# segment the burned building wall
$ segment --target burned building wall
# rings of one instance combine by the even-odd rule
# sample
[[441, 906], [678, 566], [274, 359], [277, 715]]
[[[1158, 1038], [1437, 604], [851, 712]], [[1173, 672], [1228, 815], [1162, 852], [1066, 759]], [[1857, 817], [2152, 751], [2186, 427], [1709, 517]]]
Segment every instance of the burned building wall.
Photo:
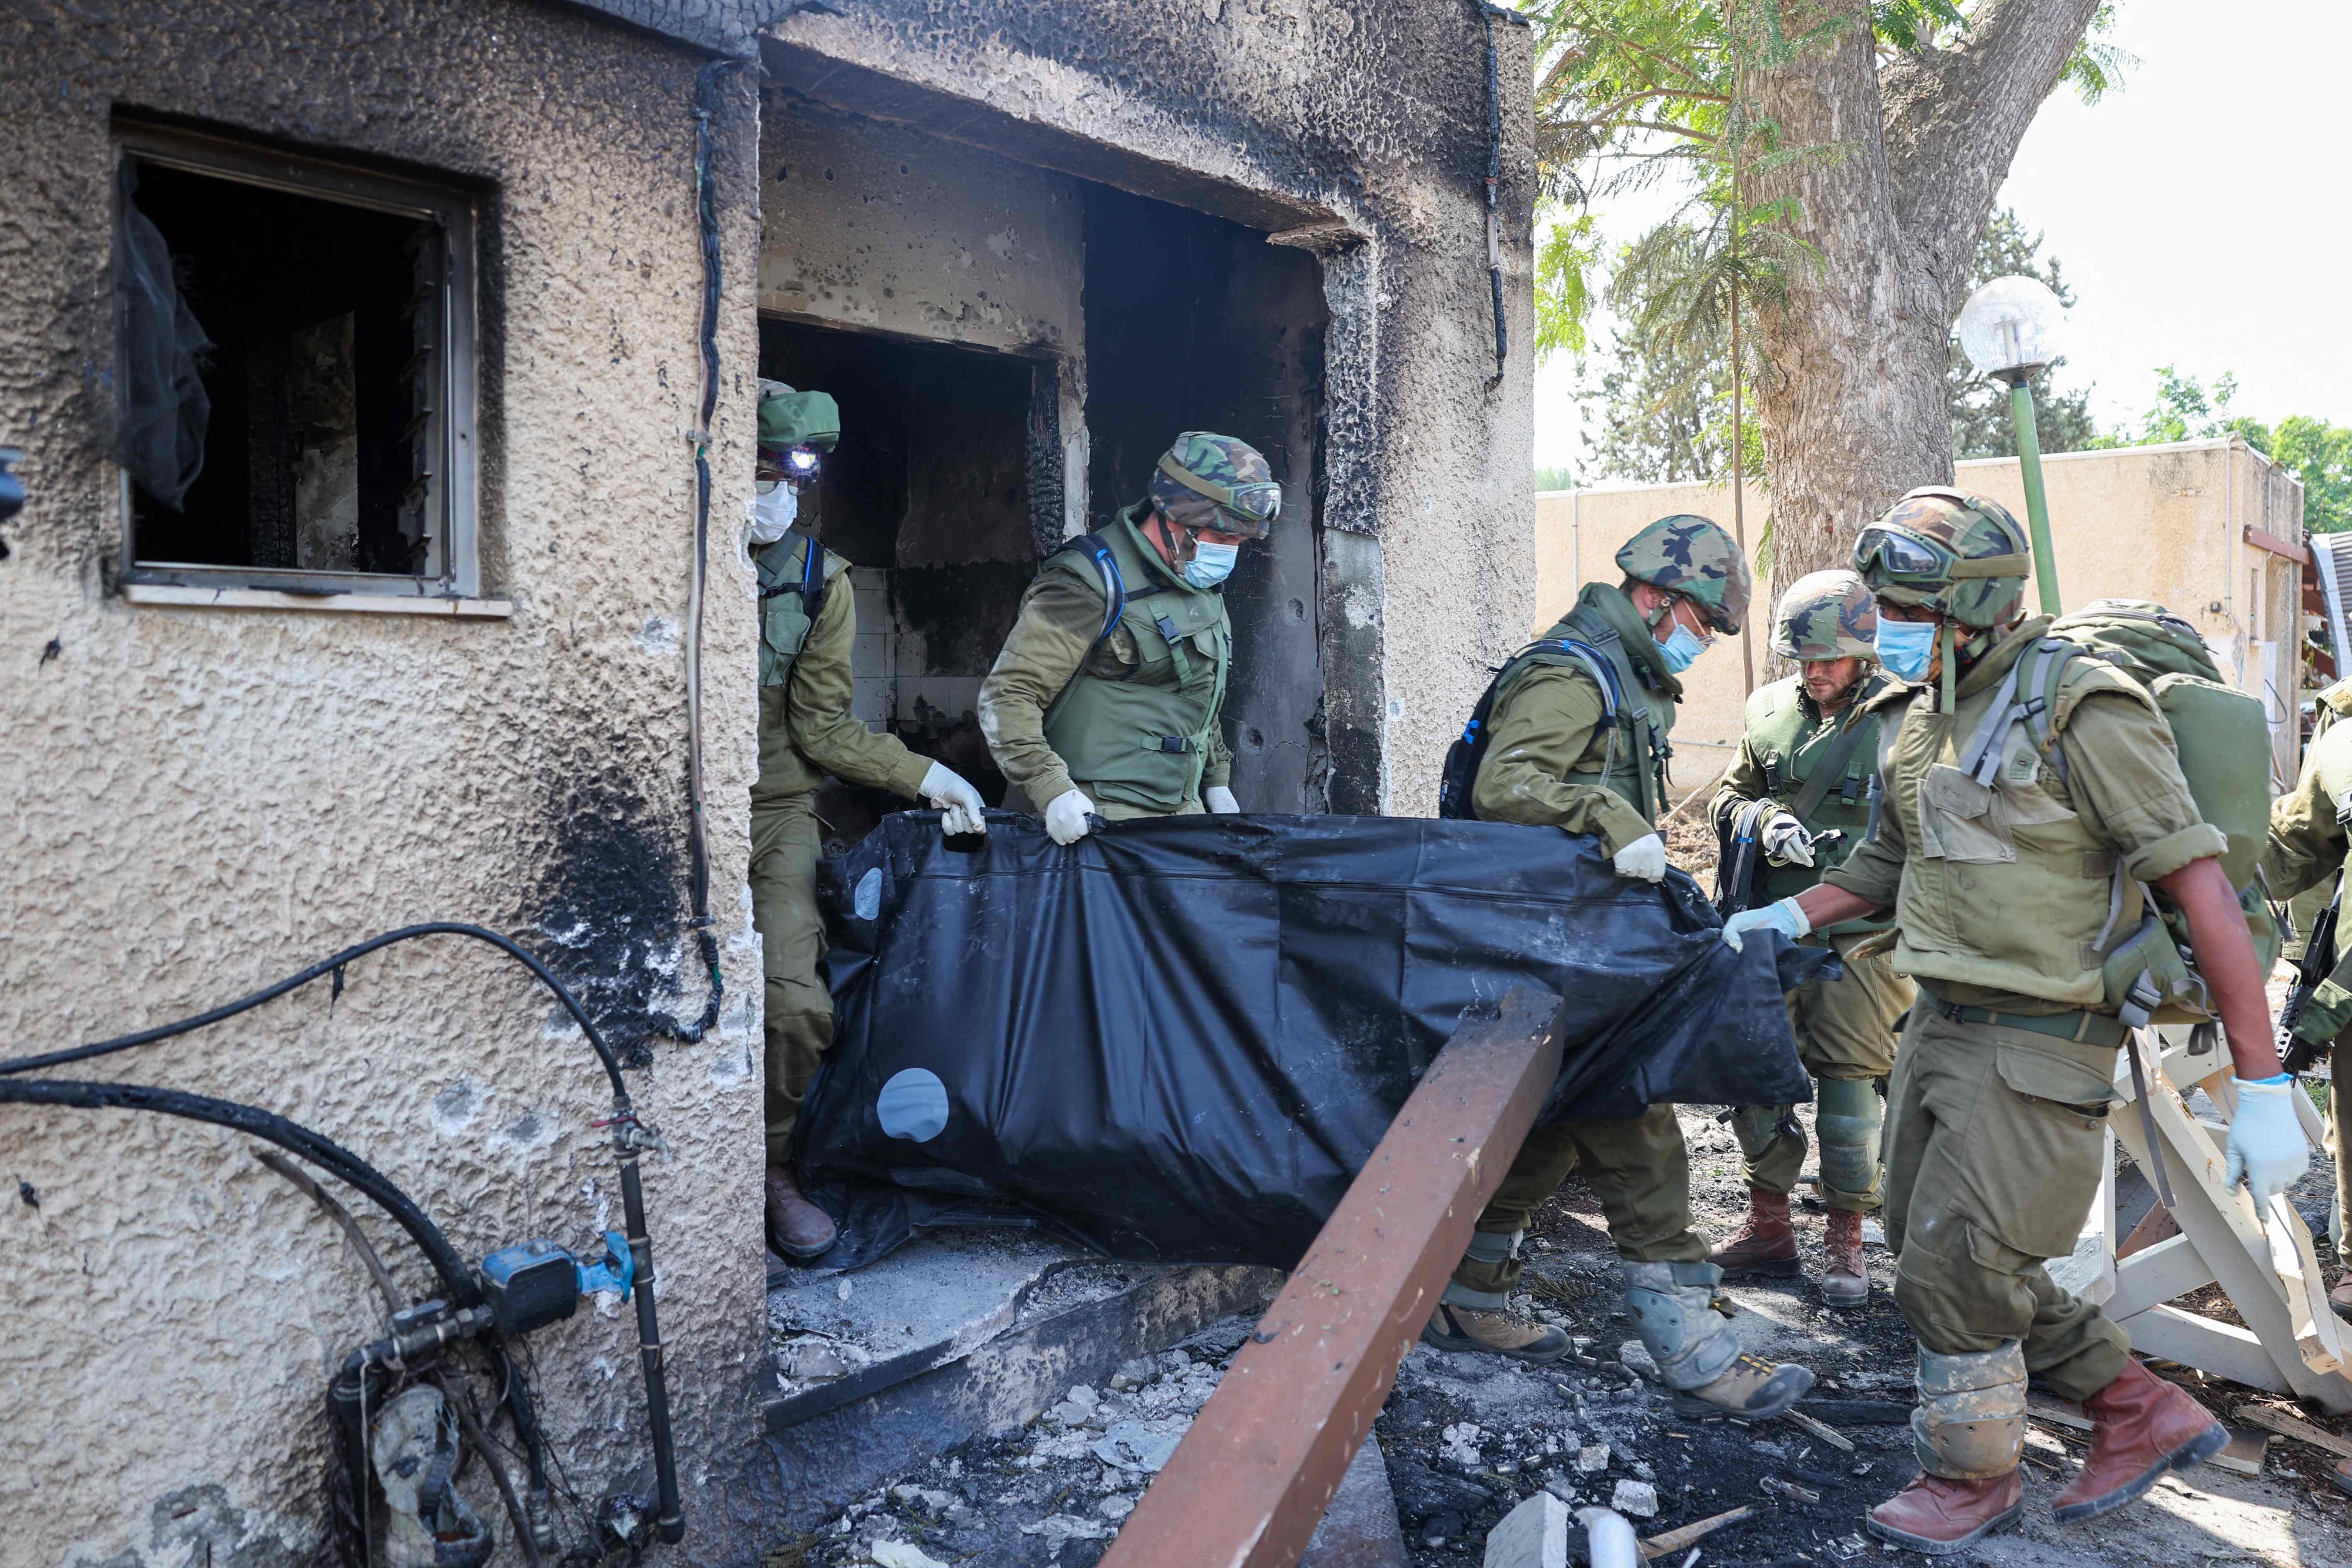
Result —
[[[1318, 770], [1320, 800], [1334, 810], [1433, 810], [1439, 760], [1497, 656], [1521, 638], [1533, 600], [1530, 369], [1531, 44], [1524, 28], [1455, 0], [880, 0], [856, 7], [795, 8], [763, 29], [771, 89], [1116, 191], [1218, 218], [1315, 259], [1324, 300], [1311, 455], [1297, 453], [1285, 527], [1313, 527], [1312, 571], [1276, 562], [1286, 584], [1312, 580], [1295, 633], [1311, 633], [1320, 667], [1320, 705], [1271, 705], [1269, 779], [1283, 791]], [[1486, 243], [1490, 31], [1500, 107], [1499, 170], [1508, 350], [1499, 374]], [[1091, 409], [1111, 371], [1093, 361], [1085, 367]], [[1296, 663], [1295, 637], [1274, 637], [1271, 656]], [[1276, 439], [1300, 445], [1286, 414]]]
[[[714, 911], [728, 1003], [700, 1044], [661, 1039], [656, 1019], [698, 1015], [707, 991], [686, 922], [686, 686], [701, 292], [693, 102], [703, 55], [578, 9], [516, 0], [408, 0], [289, 8], [251, 0], [129, 0], [98, 7], [7, 7], [0, 26], [0, 444], [22, 446], [28, 501], [0, 559], [0, 1040], [7, 1055], [109, 1036], [189, 1014], [284, 976], [346, 943], [415, 920], [479, 921], [547, 954], [629, 1056], [636, 1104], [669, 1144], [644, 1165], [690, 1526], [684, 1560], [732, 1561], [749, 1552], [751, 1385], [761, 1376], [757, 939], [742, 895], [754, 712], [752, 578], [741, 544], [751, 488], [757, 102], [742, 71], [717, 84], [715, 171], [726, 272], [702, 679]], [[452, 187], [477, 217], [479, 591], [471, 601], [304, 611], [298, 596], [258, 592], [242, 609], [132, 602], [122, 590], [125, 495], [110, 456], [115, 131], [128, 120], [221, 135], [274, 156]], [[0, 1371], [0, 1558], [13, 1564], [278, 1563], [307, 1560], [325, 1516], [326, 1384], [346, 1350], [383, 1331], [380, 1307], [331, 1222], [229, 1132], [155, 1116], [0, 1105], [5, 1368]], [[233, 1022], [62, 1074], [167, 1085], [269, 1107], [343, 1142], [416, 1197], [468, 1259], [533, 1235], [583, 1248], [622, 1222], [602, 1076], [578, 1032], [521, 969], [478, 945], [441, 938], [398, 946]], [[607, 1298], [530, 1342], [547, 1430], [581, 1495], [650, 1484], [635, 1329]], [[404, 1290], [436, 1293], [413, 1247], [372, 1207], [345, 1193]], [[478, 1464], [465, 1484], [505, 1539], [510, 1532]]]

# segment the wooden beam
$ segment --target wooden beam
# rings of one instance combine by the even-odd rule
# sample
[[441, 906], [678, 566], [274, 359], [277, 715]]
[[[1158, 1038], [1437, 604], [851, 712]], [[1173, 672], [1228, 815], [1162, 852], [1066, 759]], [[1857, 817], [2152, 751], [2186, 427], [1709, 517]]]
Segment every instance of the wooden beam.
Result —
[[1103, 1560], [1103, 1568], [1287, 1568], [1297, 1561], [1392, 1386], [1398, 1364], [1428, 1318], [1482, 1211], [1518, 1151], [1560, 1067], [1557, 995], [1517, 987], [1504, 998], [1498, 1016], [1464, 1023], [1441, 1051]]
[[2308, 548], [2249, 524], [2243, 527], [2243, 540], [2249, 545], [2291, 560], [2305, 568], [2312, 568], [2314, 563]]

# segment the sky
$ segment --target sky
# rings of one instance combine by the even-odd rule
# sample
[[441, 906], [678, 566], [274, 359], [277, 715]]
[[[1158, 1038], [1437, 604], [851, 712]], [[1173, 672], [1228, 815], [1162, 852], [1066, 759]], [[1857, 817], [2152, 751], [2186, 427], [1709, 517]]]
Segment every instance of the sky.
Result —
[[[2093, 386], [2093, 410], [2103, 424], [2135, 423], [2152, 400], [2160, 364], [2208, 380], [2233, 371], [2240, 386], [2231, 412], [2272, 422], [2298, 412], [2352, 425], [2352, 140], [2346, 131], [2344, 61], [2352, 57], [2352, 5], [2331, 0], [2118, 0], [2112, 42], [2138, 61], [2126, 67], [2122, 89], [2088, 107], [2063, 86], [2047, 100], [2023, 141], [1999, 199], [2044, 235], [2043, 256], [2056, 256], [2078, 301], [2067, 320], [2062, 387]], [[1573, 465], [1579, 450], [1572, 361], [1561, 354], [1538, 369], [1535, 457], [1537, 466]], [[1600, 214], [1613, 241], [1630, 239], [1659, 213], [1649, 204]]]

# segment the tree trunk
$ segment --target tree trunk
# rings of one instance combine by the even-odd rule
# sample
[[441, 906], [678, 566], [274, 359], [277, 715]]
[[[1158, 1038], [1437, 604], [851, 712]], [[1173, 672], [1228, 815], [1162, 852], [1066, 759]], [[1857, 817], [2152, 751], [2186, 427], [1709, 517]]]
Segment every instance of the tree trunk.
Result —
[[1785, 66], [1756, 75], [1759, 115], [1777, 123], [1782, 147], [1833, 149], [1826, 160], [1791, 164], [1757, 180], [1762, 196], [1796, 195], [1803, 208], [1793, 227], [1819, 256], [1792, 263], [1786, 298], [1756, 311], [1760, 365], [1753, 392], [1769, 461], [1775, 582], [1843, 562], [1855, 530], [1909, 488], [1954, 477], [1946, 354], [1972, 256], [2019, 142], [2096, 10], [2100, 0], [2007, 0], [1984, 7], [1951, 47], [1879, 68], [1869, 26], [1870, 0], [1783, 0], [1791, 34], [1836, 23], [1839, 30]]

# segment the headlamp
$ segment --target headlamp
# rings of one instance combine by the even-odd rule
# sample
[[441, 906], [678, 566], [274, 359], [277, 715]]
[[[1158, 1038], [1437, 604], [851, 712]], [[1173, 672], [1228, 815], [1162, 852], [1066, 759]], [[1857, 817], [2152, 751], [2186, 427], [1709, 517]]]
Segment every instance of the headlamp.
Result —
[[785, 464], [793, 476], [804, 478], [814, 474], [819, 465], [819, 454], [809, 446], [795, 446], [785, 455]]

